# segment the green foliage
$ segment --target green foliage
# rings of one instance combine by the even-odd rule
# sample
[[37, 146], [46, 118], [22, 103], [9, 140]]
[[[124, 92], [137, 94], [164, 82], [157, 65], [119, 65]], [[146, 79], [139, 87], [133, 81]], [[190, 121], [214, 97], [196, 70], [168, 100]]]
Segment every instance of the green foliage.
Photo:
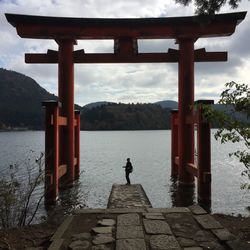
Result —
[[[202, 15], [206, 14], [211, 15], [217, 13], [215, 12], [219, 12], [222, 7], [227, 4], [232, 8], [234, 9], [238, 7], [238, 4], [242, 1], [240, 0], [195, 0], [193, 1], [196, 8], [196, 14]], [[192, 0], [174, 0], [177, 2], [175, 3], [180, 3], [186, 6], [192, 2]]]
[[[36, 166], [30, 163], [30, 159], [27, 159], [24, 163], [20, 165], [18, 164], [10, 165], [9, 170], [9, 176], [1, 177], [0, 182], [0, 228], [5, 228], [20, 227], [25, 225], [29, 225], [33, 220], [36, 214], [42, 199], [43, 195], [42, 194], [38, 200], [37, 197], [37, 190], [41, 185], [44, 181], [43, 156], [42, 152], [40, 156], [36, 161]], [[26, 167], [25, 178], [23, 181], [20, 176], [20, 171], [24, 168], [24, 164]]]
[[90, 109], [83, 109], [81, 116], [81, 129], [86, 130], [139, 130], [162, 129], [170, 129], [170, 116], [169, 109], [164, 109], [160, 107], [162, 106], [151, 104], [113, 104], [109, 104], [100, 106]]
[[[246, 177], [250, 180], [250, 123], [249, 119], [250, 115], [250, 87], [246, 84], [238, 84], [234, 82], [230, 82], [225, 84], [226, 88], [221, 94], [220, 98], [219, 103], [232, 107], [229, 115], [223, 112], [217, 111], [213, 109], [208, 107], [204, 107], [205, 115], [210, 121], [217, 121], [220, 127], [215, 134], [215, 138], [222, 143], [233, 142], [231, 143], [243, 142], [245, 146], [246, 150], [238, 150], [229, 154], [239, 159], [239, 161], [244, 165], [246, 169], [241, 174]], [[248, 120], [245, 122], [236, 118], [238, 112], [244, 113]], [[250, 189], [250, 184], [246, 183], [242, 185], [242, 188], [246, 188]]]

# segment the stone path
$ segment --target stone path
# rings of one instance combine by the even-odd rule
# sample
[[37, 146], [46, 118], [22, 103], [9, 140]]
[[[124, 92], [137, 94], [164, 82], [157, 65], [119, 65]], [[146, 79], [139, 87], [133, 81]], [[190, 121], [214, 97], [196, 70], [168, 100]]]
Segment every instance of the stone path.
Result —
[[73, 215], [68, 217], [60, 227], [52, 238], [49, 250], [63, 249], [80, 250], [82, 249], [95, 250], [178, 250], [182, 249], [187, 250], [196, 250], [209, 249], [222, 250], [226, 249], [237, 250], [246, 250], [250, 249], [249, 244], [241, 242], [217, 221], [198, 206], [194, 206], [187, 208], [178, 207], [174, 208], [156, 208], [116, 209], [85, 209], [79, 210]]
[[108, 208], [126, 208], [147, 207], [152, 207], [150, 202], [143, 188], [140, 184], [127, 185], [123, 185], [113, 184], [108, 203]]
[[199, 206], [163, 208], [152, 208], [150, 203], [141, 185], [113, 185], [112, 191], [109, 200], [109, 208], [105, 209], [83, 209], [76, 211], [74, 215], [67, 217], [51, 239], [51, 243], [49, 250], [69, 249], [72, 250], [173, 250], [200, 250], [204, 249], [225, 250], [229, 249], [234, 250], [250, 250], [250, 245], [246, 243], [241, 242], [209, 214]]

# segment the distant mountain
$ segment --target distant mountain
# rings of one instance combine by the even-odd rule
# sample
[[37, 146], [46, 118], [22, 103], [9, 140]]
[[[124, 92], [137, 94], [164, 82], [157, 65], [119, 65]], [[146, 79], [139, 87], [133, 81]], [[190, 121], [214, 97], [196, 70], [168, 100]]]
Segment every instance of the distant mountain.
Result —
[[178, 107], [178, 102], [170, 100], [166, 100], [164, 101], [160, 101], [153, 103], [159, 105], [163, 108], [173, 109], [177, 109]]
[[0, 129], [6, 127], [25, 127], [29, 129], [42, 129], [44, 122], [43, 109], [41, 105], [42, 101], [49, 100], [56, 100], [56, 96], [48, 92], [37, 83], [36, 81], [29, 77], [19, 73], [12, 71], [0, 68]]
[[112, 104], [116, 104], [114, 102], [100, 101], [96, 102], [90, 103], [82, 107], [85, 108], [90, 109], [104, 105]]

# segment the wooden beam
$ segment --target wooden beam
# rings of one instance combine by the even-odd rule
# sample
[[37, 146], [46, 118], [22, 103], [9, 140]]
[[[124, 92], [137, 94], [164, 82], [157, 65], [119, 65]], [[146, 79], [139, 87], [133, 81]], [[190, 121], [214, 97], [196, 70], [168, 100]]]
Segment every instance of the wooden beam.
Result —
[[120, 37], [131, 37], [135, 39], [146, 39], [169, 38], [177, 39], [182, 38], [192, 38], [207, 37], [226, 36], [231, 35], [235, 30], [236, 25], [244, 19], [246, 15], [246, 12], [234, 13], [218, 14], [210, 16], [200, 16], [157, 18], [119, 18], [115, 19], [101, 18], [73, 18], [57, 17], [35, 16], [11, 14], [6, 14], [7, 20], [16, 28], [19, 35], [24, 38], [53, 39], [116, 39]]
[[[87, 53], [83, 50], [74, 51], [74, 63], [168, 63], [166, 62], [174, 63], [179, 61], [179, 50], [169, 49], [167, 53], [135, 53], [132, 51], [138, 49], [135, 47], [129, 47], [124, 49], [120, 54], [118, 48], [116, 49], [117, 53]], [[25, 63], [58, 63], [58, 51], [47, 50], [49, 51], [45, 54], [33, 54], [29, 53], [25, 54]], [[220, 61], [227, 61], [227, 52], [206, 52], [204, 48], [202, 49], [195, 50], [194, 55], [195, 62]], [[124, 53], [129, 52], [130, 53]]]

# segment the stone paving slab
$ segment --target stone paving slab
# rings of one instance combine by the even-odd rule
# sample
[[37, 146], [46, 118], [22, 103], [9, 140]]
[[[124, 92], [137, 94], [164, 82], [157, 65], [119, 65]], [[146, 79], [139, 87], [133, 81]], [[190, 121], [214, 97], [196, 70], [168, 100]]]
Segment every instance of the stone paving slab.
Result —
[[194, 216], [194, 217], [201, 226], [206, 229], [214, 229], [223, 228], [221, 224], [212, 217], [211, 215], [207, 214], [205, 215], [200, 215]]
[[203, 208], [198, 205], [193, 205], [188, 207], [193, 214], [198, 215], [207, 214], [207, 213]]
[[148, 220], [144, 219], [143, 221], [146, 233], [149, 234], [167, 234], [171, 235], [172, 233], [172, 232], [167, 222], [158, 220]]
[[144, 213], [143, 215], [146, 219], [157, 220], [164, 220], [165, 218], [162, 213]]
[[119, 239], [121, 240], [117, 240], [116, 249], [117, 250], [146, 250], [146, 245], [144, 239]]
[[123, 226], [140, 225], [140, 218], [138, 214], [136, 213], [132, 213], [130, 214], [126, 214], [118, 215], [117, 218], [117, 225], [119, 226]]
[[140, 238], [144, 238], [144, 235], [142, 226], [117, 226], [116, 238], [119, 239], [131, 239]]
[[174, 236], [164, 235], [154, 235], [150, 237], [150, 245], [152, 250], [181, 250], [181, 248], [178, 243], [175, 237]]
[[169, 208], [147, 208], [147, 212], [151, 212], [150, 213], [152, 212], [163, 213], [189, 213], [192, 212], [186, 207], [173, 207]]
[[213, 229], [212, 232], [216, 235], [219, 240], [223, 241], [234, 240], [235, 238], [235, 236], [226, 229], [224, 228], [222, 229]]
[[114, 185], [118, 191], [113, 196], [115, 202], [110, 201], [111, 207], [106, 209], [81, 209], [75, 212], [75, 215], [67, 217], [51, 239], [51, 246], [47, 249], [54, 250], [70, 249], [75, 250], [85, 249], [92, 250], [171, 250], [196, 250], [207, 249], [222, 250], [226, 249], [237, 250], [250, 250], [250, 245], [240, 241], [226, 229], [202, 208], [196, 205], [188, 207], [156, 208], [149, 207], [150, 202], [147, 203], [147, 197], [144, 191], [140, 185]]

